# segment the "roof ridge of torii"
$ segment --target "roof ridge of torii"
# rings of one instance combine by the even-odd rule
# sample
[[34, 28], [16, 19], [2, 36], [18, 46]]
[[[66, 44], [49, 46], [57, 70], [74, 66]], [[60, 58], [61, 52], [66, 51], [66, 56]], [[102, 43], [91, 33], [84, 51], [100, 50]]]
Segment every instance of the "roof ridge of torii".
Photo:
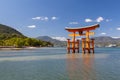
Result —
[[[90, 39], [89, 35], [90, 37], [90, 35], [94, 35], [94, 32], [89, 32], [92, 30], [94, 30], [100, 26], [101, 25], [97, 24], [94, 25], [82, 27], [72, 28], [66, 27], [65, 30], [69, 31], [67, 32], [71, 32], [73, 33], [68, 35], [71, 37], [72, 37], [72, 41], [69, 40], [71, 39], [68, 39], [67, 48], [69, 54], [71, 49], [74, 54], [77, 49], [79, 54], [79, 42], [77, 39], [77, 42], [75, 38], [77, 37], [75, 36], [84, 36], [87, 38], [83, 38], [82, 41], [82, 52], [86, 53], [85, 52], [87, 49], [89, 54], [91, 49], [92, 50], [94, 54], [94, 39]], [[75, 33], [78, 32], [77, 34]]]
[[100, 26], [99, 24], [94, 24], [94, 25], [82, 27], [71, 28], [69, 27], [65, 27], [65, 31], [66, 30], [70, 32], [77, 31], [85, 31], [90, 30], [94, 30]]

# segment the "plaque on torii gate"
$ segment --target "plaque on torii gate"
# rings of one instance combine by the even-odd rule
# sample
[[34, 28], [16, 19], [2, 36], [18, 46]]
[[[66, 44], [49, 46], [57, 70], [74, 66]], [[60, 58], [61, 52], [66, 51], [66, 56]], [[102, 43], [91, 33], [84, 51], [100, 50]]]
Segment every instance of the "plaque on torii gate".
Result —
[[72, 49], [72, 53], [76, 53], [76, 50], [78, 54], [79, 52], [79, 40], [76, 40], [76, 37], [81, 36], [85, 36], [85, 38], [82, 38], [82, 52], [85, 53], [86, 53], [86, 51], [89, 53], [91, 53], [91, 49], [94, 54], [94, 39], [90, 39], [90, 36], [95, 34], [93, 33], [95, 32], [91, 32], [91, 30], [94, 30], [99, 27], [99, 24], [97, 24], [93, 25], [84, 27], [72, 28], [70, 28], [66, 27], [65, 30], [67, 30], [67, 31], [72, 33], [67, 36], [73, 37], [72, 38], [72, 40], [68, 39], [67, 44], [67, 51], [69, 54]]

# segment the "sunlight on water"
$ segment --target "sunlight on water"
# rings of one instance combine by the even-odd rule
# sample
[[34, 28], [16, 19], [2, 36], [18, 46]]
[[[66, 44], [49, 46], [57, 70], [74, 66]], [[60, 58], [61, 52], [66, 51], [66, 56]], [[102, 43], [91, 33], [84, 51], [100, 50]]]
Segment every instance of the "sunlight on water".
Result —
[[[120, 56], [119, 52], [120, 53], [119, 49], [113, 50], [113, 52], [110, 48], [109, 50], [103, 49], [99, 49], [98, 52], [100, 53], [90, 54], [84, 54], [80, 53], [70, 54], [66, 54], [66, 50], [62, 48], [40, 48], [42, 49], [30, 50], [11, 51], [1, 51], [0, 54], [0, 80], [120, 80], [120, 75], [119, 77], [120, 71]], [[102, 51], [103, 50], [105, 51]], [[112, 51], [109, 51], [110, 50]]]
[[[65, 55], [67, 54], [63, 54], [61, 55], [49, 55], [35, 56], [30, 56], [16, 57], [6, 57], [0, 58], [0, 62], [3, 61], [28, 61], [39, 60], [43, 60], [56, 59], [66, 59], [66, 56], [69, 56], [70, 59], [77, 58], [81, 58], [85, 57], [86, 58], [90, 58], [94, 56], [95, 55], [88, 55], [84, 54], [86, 55], [74, 54], [69, 54]], [[103, 55], [97, 54], [96, 53], [95, 58], [105, 58], [109, 55], [105, 54]], [[5, 54], [0, 54], [0, 56], [6, 56], [6, 55], [7, 54], [3, 55]], [[11, 54], [7, 55], [8, 56], [12, 56], [10, 55], [14, 56], [14, 54]]]
[[0, 61], [28, 61], [39, 60], [43, 60], [56, 59], [62, 59], [66, 57], [64, 56], [59, 55], [61, 56], [56, 55], [58, 56], [54, 55], [50, 56], [52, 55], [49, 56], [47, 55], [45, 56], [32, 56], [18, 57], [10, 57], [4, 58], [0, 58]]
[[78, 55], [74, 54], [70, 55], [72, 54], [68, 54], [67, 57], [67, 61], [66, 61], [69, 77], [70, 80], [82, 80], [80, 79], [85, 80], [95, 80], [95, 72], [92, 65], [93, 65], [94, 61], [94, 54], [91, 55], [87, 54], [80, 56], [83, 58], [81, 59], [80, 59], [77, 57], [81, 55], [77, 54]]

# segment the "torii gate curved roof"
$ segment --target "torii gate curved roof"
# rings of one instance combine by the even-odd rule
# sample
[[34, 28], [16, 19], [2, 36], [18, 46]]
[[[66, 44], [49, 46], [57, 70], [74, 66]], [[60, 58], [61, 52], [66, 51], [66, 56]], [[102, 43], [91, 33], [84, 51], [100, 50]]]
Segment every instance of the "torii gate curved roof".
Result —
[[95, 25], [88, 26], [75, 28], [70, 28], [66, 27], [65, 30], [67, 30], [69, 32], [79, 32], [91, 30], [94, 30], [99, 27], [99, 24], [95, 24]]

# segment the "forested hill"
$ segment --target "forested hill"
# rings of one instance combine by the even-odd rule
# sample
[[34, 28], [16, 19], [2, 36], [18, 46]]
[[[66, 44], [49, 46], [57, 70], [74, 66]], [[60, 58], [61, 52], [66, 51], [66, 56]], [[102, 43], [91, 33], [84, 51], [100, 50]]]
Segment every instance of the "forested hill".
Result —
[[0, 45], [1, 49], [3, 47], [25, 47], [29, 46], [27, 47], [32, 46], [36, 47], [45, 46], [53, 46], [53, 44], [49, 42], [41, 40], [36, 39], [34, 38], [30, 38], [25, 36], [21, 33], [13, 28], [10, 27], [2, 24], [0, 24]]
[[1, 24], [0, 25], [0, 40], [5, 39], [14, 38], [12, 37], [17, 37], [21, 38], [25, 37], [23, 34], [16, 30], [8, 26]]

